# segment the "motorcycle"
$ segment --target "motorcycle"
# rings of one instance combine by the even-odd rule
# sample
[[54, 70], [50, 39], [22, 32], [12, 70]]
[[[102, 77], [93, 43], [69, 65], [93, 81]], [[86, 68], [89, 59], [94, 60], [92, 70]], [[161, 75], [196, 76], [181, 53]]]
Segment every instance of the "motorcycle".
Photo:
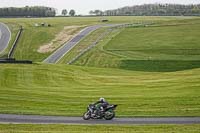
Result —
[[84, 120], [95, 119], [99, 119], [112, 120], [115, 116], [115, 112], [114, 110], [116, 109], [117, 105], [109, 105], [103, 110], [105, 111], [97, 111], [96, 107], [92, 104], [90, 104], [89, 106], [88, 104], [87, 111], [88, 112], [84, 113], [83, 118]]

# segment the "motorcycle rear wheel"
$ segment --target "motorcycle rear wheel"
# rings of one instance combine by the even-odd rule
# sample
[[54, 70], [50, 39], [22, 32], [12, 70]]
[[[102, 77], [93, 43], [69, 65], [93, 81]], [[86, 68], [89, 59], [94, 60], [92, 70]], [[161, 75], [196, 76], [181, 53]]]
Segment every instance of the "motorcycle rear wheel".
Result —
[[[115, 112], [113, 111], [109, 111], [105, 113], [104, 119], [107, 120], [112, 120], [115, 116]], [[109, 114], [108, 115], [108, 113], [109, 113]]]

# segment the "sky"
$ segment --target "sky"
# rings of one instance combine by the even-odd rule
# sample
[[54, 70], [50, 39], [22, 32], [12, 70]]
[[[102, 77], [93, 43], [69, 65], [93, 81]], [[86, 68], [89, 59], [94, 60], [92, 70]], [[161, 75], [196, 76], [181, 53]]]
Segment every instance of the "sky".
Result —
[[77, 13], [78, 14], [86, 15], [91, 10], [97, 9], [104, 10], [111, 9], [115, 9], [120, 7], [138, 5], [142, 4], [159, 3], [169, 3], [188, 4], [200, 4], [200, 0], [0, 0], [0, 7], [16, 7], [29, 6], [33, 6], [37, 5], [40, 6], [46, 6], [53, 7], [57, 9], [58, 9], [58, 13], [60, 13], [62, 9], [68, 9], [66, 10], [75, 9]]

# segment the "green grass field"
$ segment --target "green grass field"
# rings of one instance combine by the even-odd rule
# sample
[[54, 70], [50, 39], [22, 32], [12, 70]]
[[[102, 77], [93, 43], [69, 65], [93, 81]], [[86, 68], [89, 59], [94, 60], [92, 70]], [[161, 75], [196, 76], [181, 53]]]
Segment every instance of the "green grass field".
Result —
[[168, 71], [177, 71], [191, 69], [200, 67], [200, 31], [200, 19], [194, 19], [190, 20], [184, 20], [161, 22], [161, 23], [146, 27], [131, 27], [123, 29], [118, 33], [114, 33], [107, 37], [102, 40], [97, 47], [91, 50], [74, 63], [76, 65], [90, 66], [99, 67], [113, 67], [126, 69], [138, 71], [153, 71], [157, 72]]
[[[165, 117], [172, 116], [200, 116], [200, 38], [200, 19], [196, 17], [108, 17], [110, 23], [153, 23], [153, 25], [146, 26], [134, 26], [126, 28], [121, 28], [113, 29], [110, 33], [99, 42], [97, 46], [86, 53], [70, 66], [65, 64], [72, 59], [89, 45], [108, 29], [106, 28], [95, 31], [85, 38], [71, 51], [60, 60], [59, 64], [49, 64], [35, 63], [31, 65], [7, 64], [0, 64], [0, 114], [28, 114], [45, 115], [68, 116], [81, 116], [86, 110], [86, 106], [90, 103], [97, 101], [100, 97], [104, 97], [111, 103], [119, 105], [116, 111], [118, 117], [157, 117], [161, 116]], [[84, 26], [89, 25], [100, 24], [100, 17], [75, 17], [73, 18], [67, 17], [65, 18], [30, 18], [6, 19], [0, 18], [0, 21], [8, 24], [12, 32], [12, 41], [17, 32], [19, 25], [23, 25], [24, 29], [22, 37], [19, 42], [15, 55], [16, 59], [27, 59], [36, 62], [41, 62], [53, 52], [39, 53], [37, 51], [39, 47], [52, 41], [56, 36], [65, 26], [80, 25]], [[157, 132], [170, 133], [174, 132], [179, 133], [198, 133], [200, 129], [200, 125], [123, 125], [92, 125], [42, 125], [0, 124], [0, 133], [33, 133], [37, 132], [54, 133], [75, 132], [117, 133], [124, 132], [153, 133]], [[53, 27], [34, 27], [34, 23], [41, 23], [43, 22], [50, 23]], [[6, 55], [11, 45], [10, 45], [3, 55]]]
[[[24, 28], [24, 31], [22, 36], [17, 47], [17, 49], [14, 56], [18, 59], [23, 59], [32, 60], [35, 62], [40, 62], [42, 61], [49, 56], [52, 52], [44, 53], [39, 53], [36, 51], [40, 48], [39, 47], [44, 45], [52, 41], [59, 32], [66, 26], [70, 26], [74, 25], [79, 26], [83, 25], [86, 26], [98, 24], [102, 24], [99, 20], [103, 19], [100, 17], [60, 17], [62, 18], [57, 17], [55, 18], [10, 18], [8, 19], [4, 18], [0, 18], [0, 22], [3, 22], [9, 26], [13, 34], [12, 39], [13, 41], [18, 29], [21, 24]], [[176, 20], [191, 19], [191, 17], [138, 17], [104, 17], [110, 21], [107, 23], [123, 23], [144, 22], [163, 22], [171, 20]], [[34, 27], [35, 23], [39, 24], [44, 22], [52, 25], [52, 27]], [[9, 50], [10, 46], [3, 55], [5, 56]]]
[[170, 133], [174, 132], [179, 133], [199, 133], [200, 127], [200, 125], [157, 125], [129, 126], [131, 125], [123, 126], [116, 125], [118, 126], [110, 125], [112, 126], [106, 125], [108, 126], [102, 125], [95, 125], [97, 126], [91, 125], [93, 126], [87, 125], [15, 125], [11, 124], [13, 125], [0, 125], [0, 133], [34, 133], [70, 133], [96, 133], [119, 133], [123, 132], [128, 133]]
[[200, 116], [200, 94], [199, 90], [200, 84], [200, 69], [195, 69], [176, 72], [141, 72], [107, 68], [108, 69], [83, 67], [60, 65], [53, 65], [36, 64], [32, 65], [0, 65], [0, 113], [19, 114], [29, 114], [52, 115], [81, 116], [84, 112], [88, 104], [95, 101], [100, 97], [104, 97], [111, 103], [118, 104], [117, 113], [117, 117], [140, 116]]

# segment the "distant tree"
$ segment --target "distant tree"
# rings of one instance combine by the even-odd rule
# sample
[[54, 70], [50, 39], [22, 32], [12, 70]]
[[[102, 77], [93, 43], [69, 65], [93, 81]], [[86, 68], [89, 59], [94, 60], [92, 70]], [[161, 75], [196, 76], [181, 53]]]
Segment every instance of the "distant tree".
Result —
[[94, 11], [91, 10], [89, 13], [90, 15], [94, 15], [95, 14]]
[[99, 10], [96, 10], [92, 11], [92, 10], [88, 13], [91, 15], [102, 16], [104, 14], [103, 11]]
[[95, 10], [94, 13], [98, 16], [102, 16], [103, 15], [103, 11], [99, 10]]
[[75, 10], [71, 9], [69, 13], [70, 16], [75, 16], [76, 13]]
[[67, 15], [68, 11], [65, 9], [62, 10], [62, 15], [65, 16]]

